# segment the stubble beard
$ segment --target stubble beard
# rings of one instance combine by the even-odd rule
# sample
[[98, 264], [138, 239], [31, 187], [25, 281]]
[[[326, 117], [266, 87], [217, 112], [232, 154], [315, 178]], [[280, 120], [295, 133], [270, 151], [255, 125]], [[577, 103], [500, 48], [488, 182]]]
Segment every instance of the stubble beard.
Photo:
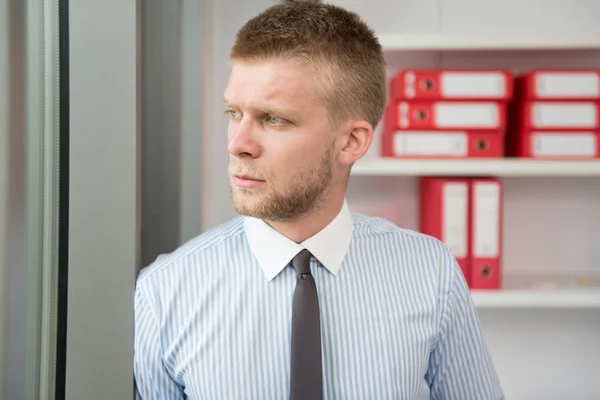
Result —
[[[239, 214], [275, 222], [290, 222], [320, 207], [326, 198], [333, 179], [333, 169], [332, 160], [333, 148], [330, 148], [325, 154], [320, 161], [294, 175], [289, 186], [285, 188], [283, 192], [272, 186], [271, 181], [267, 178], [267, 188], [260, 189], [244, 188], [237, 187], [230, 181], [230, 189], [233, 206]], [[262, 176], [259, 174], [254, 175], [252, 169], [244, 172], [254, 176]]]

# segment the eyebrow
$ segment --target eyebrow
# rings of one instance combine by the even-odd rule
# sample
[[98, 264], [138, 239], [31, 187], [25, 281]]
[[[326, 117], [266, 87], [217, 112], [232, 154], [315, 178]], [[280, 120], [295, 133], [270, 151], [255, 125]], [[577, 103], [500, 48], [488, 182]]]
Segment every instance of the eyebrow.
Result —
[[[283, 109], [275, 107], [255, 106], [250, 107], [252, 111], [265, 114], [275, 114], [280, 115], [291, 118], [291, 119], [295, 119], [299, 118], [298, 113], [292, 110]], [[238, 108], [235, 103], [233, 103], [223, 96], [223, 103], [227, 106], [233, 108]]]

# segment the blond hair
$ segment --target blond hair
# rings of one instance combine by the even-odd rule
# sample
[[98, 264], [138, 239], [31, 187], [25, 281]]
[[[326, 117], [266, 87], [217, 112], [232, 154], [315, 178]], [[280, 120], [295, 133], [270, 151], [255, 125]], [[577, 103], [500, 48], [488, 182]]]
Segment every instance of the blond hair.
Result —
[[384, 111], [386, 99], [386, 65], [381, 46], [372, 30], [368, 26], [357, 14], [337, 6], [303, 1], [299, 1], [272, 6], [247, 22], [237, 33], [235, 42], [231, 50], [231, 59], [252, 60], [298, 60], [319, 78], [315, 87], [318, 95], [329, 110], [332, 121], [338, 123], [351, 116], [358, 116], [369, 122], [374, 130], [378, 124]]

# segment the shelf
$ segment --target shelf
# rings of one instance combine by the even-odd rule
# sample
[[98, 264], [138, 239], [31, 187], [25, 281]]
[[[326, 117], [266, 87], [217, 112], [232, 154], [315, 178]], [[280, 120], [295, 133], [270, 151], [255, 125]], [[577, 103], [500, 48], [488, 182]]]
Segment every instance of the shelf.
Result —
[[569, 290], [566, 289], [562, 290], [510, 290], [486, 291], [472, 290], [471, 294], [477, 308], [577, 308], [600, 309], [600, 289], [575, 289]]
[[578, 161], [546, 161], [527, 159], [472, 159], [426, 160], [383, 158], [371, 158], [358, 161], [352, 169], [352, 175], [357, 176], [424, 176], [428, 175], [443, 176], [576, 176], [600, 176], [600, 160]]
[[381, 33], [378, 37], [382, 46], [385, 51], [450, 50], [571, 50], [600, 49], [600, 36], [577, 36], [541, 37], [507, 36], [490, 36], [439, 34], [385, 34]]

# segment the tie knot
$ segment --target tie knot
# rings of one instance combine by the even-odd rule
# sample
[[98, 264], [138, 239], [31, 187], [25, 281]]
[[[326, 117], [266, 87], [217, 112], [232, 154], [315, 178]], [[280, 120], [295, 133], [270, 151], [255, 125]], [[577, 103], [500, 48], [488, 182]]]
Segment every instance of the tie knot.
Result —
[[311, 274], [310, 265], [310, 261], [311, 253], [306, 249], [301, 250], [293, 259], [292, 264], [298, 274]]

